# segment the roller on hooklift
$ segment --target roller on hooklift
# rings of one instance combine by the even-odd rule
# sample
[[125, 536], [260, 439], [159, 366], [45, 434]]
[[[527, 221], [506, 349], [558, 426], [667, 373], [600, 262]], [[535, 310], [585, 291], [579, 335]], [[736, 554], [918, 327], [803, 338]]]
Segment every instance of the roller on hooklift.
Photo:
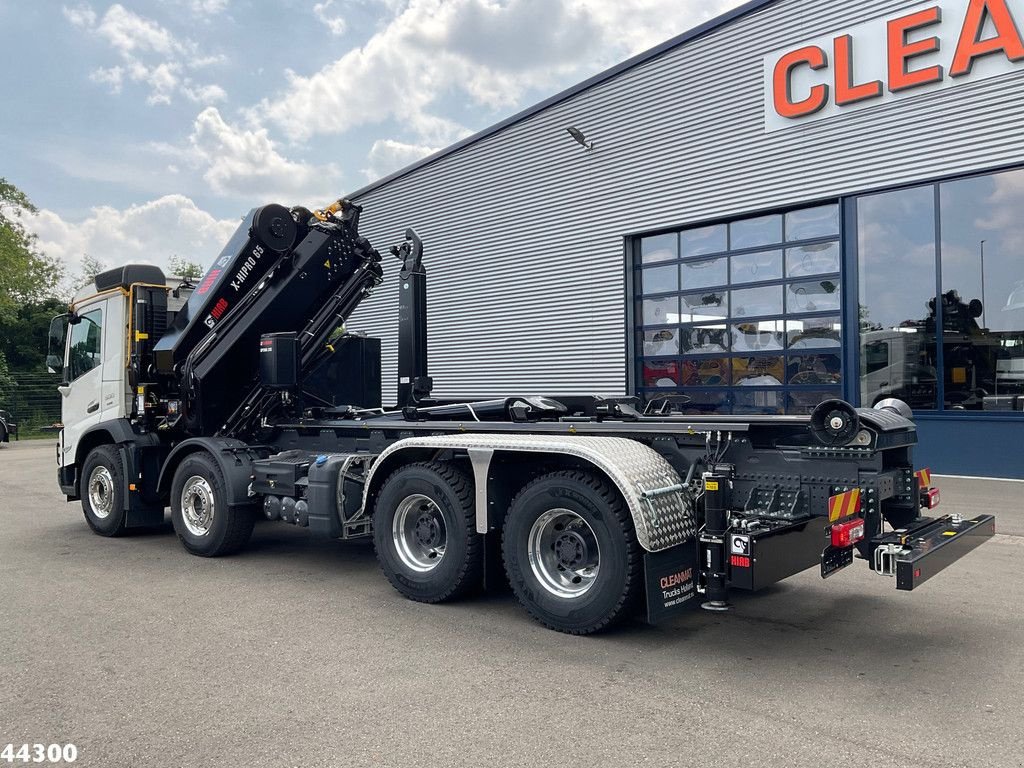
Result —
[[63, 428], [58, 441], [58, 480], [69, 501], [80, 499], [88, 526], [103, 537], [162, 522], [168, 505], [176, 534], [188, 552], [209, 558], [243, 549], [259, 516], [339, 540], [372, 537], [384, 576], [407, 598], [433, 604], [467, 597], [505, 578], [530, 615], [552, 630], [589, 634], [636, 615], [654, 622], [695, 606], [727, 611], [731, 592], [757, 590], [812, 567], [829, 578], [858, 559], [905, 590], [912, 590], [994, 534], [992, 515], [928, 517], [940, 500], [927, 471], [914, 468], [912, 451], [918, 437], [908, 406], [894, 399], [862, 410], [835, 399], [820, 404], [810, 416], [689, 416], [665, 399], [642, 408], [636, 398], [516, 396], [444, 399], [435, 397], [427, 366], [426, 279], [422, 243], [412, 229], [391, 252], [400, 262], [398, 403], [386, 408], [381, 404], [380, 343], [346, 328], [351, 312], [383, 281], [382, 257], [358, 231], [361, 208], [343, 199], [322, 210], [267, 205], [250, 212], [202, 280], [171, 280], [153, 266], [131, 265], [101, 273], [52, 325], [49, 367], [63, 376]]

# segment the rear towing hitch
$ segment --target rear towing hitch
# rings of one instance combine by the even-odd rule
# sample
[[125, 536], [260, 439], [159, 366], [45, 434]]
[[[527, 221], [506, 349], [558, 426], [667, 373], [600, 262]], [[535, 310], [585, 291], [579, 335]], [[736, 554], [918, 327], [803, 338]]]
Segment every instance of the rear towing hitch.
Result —
[[909, 591], [917, 587], [976, 548], [995, 533], [995, 519], [993, 515], [981, 514], [968, 519], [955, 514], [937, 518], [920, 518], [910, 525], [872, 539], [872, 568], [881, 575], [895, 576], [897, 589]]

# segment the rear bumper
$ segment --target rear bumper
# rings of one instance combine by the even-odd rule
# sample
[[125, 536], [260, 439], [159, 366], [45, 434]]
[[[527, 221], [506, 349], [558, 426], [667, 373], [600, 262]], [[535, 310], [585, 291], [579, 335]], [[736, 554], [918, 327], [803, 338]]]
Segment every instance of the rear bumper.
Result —
[[993, 536], [995, 532], [995, 519], [993, 515], [982, 514], [966, 519], [951, 515], [936, 519], [923, 518], [910, 528], [898, 530], [874, 540], [873, 567], [880, 573], [896, 576], [896, 589], [908, 591], [912, 590], [954, 563]]

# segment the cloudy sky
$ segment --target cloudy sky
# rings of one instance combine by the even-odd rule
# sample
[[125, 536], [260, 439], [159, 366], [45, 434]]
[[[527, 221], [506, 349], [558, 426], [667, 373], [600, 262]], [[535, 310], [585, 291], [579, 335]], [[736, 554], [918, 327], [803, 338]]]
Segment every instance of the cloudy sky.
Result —
[[64, 260], [73, 274], [84, 252], [110, 265], [137, 259], [164, 265], [172, 254], [208, 264], [245, 211], [267, 201], [314, 206], [333, 200], [736, 5], [740, 0], [279, 0], [123, 0], [119, 3], [46, 0], [0, 0], [0, 43], [7, 66], [0, 69], [0, 175], [22, 188], [42, 210], [33, 223], [45, 251]]

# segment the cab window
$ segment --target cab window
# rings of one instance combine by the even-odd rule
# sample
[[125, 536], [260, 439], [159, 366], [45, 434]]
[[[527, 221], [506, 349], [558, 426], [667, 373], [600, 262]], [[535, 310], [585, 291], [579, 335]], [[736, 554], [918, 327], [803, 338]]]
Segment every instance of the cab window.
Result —
[[100, 365], [101, 361], [102, 317], [102, 309], [96, 309], [82, 315], [80, 321], [71, 327], [70, 331], [69, 354], [69, 366], [70, 380], [74, 380]]

